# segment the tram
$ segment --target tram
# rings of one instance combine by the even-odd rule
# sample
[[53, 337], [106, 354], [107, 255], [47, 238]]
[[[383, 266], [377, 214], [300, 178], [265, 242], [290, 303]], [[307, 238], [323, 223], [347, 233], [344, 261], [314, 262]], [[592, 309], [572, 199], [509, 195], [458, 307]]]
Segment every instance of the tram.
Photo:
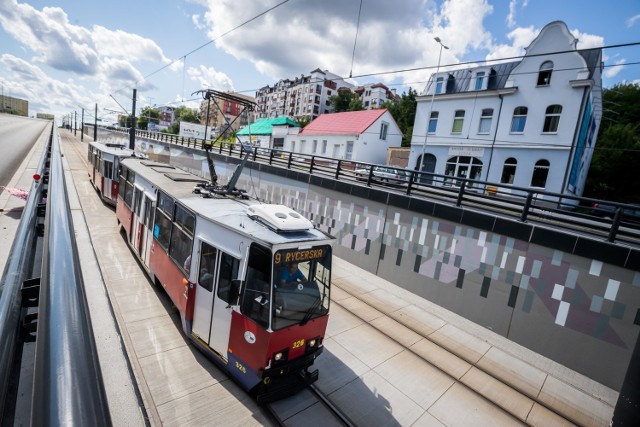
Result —
[[124, 144], [114, 143], [89, 142], [88, 146], [89, 176], [92, 184], [98, 191], [102, 199], [107, 203], [115, 206], [119, 189], [119, 168], [120, 160], [124, 158], [133, 156], [141, 157], [141, 155], [128, 148]]
[[247, 390], [254, 392], [259, 402], [268, 402], [297, 392], [318, 378], [318, 371], [309, 369], [322, 352], [329, 311], [333, 237], [314, 227], [313, 223], [286, 206], [260, 203], [234, 187], [242, 167], [237, 168], [227, 187], [214, 186], [203, 179], [167, 164], [137, 158], [121, 158], [120, 163], [121, 175], [116, 210], [119, 225], [124, 229], [128, 243], [156, 285], [163, 287], [180, 313], [183, 331], [197, 346]]

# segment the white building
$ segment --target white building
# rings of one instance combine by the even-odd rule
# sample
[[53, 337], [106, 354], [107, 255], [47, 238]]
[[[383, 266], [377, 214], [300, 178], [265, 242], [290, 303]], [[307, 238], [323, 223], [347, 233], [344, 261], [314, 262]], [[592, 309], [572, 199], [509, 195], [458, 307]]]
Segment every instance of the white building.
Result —
[[391, 147], [400, 147], [402, 139], [402, 132], [387, 109], [377, 109], [342, 113], [324, 114], [318, 117], [310, 123], [297, 135], [288, 135], [285, 141], [284, 150], [298, 153], [375, 164], [385, 164], [387, 156], [387, 149]]
[[417, 108], [408, 167], [433, 173], [474, 179], [577, 196], [582, 194], [594, 147], [602, 111], [601, 88], [601, 49], [576, 50], [577, 41], [569, 31], [564, 22], [556, 21], [545, 26], [528, 47], [522, 60], [451, 71], [442, 71], [432, 76], [426, 92], [417, 98]]
[[258, 106], [255, 112], [255, 118], [274, 118], [282, 116], [297, 118], [308, 116], [314, 118], [321, 114], [332, 112], [333, 108], [329, 105], [329, 98], [337, 93], [338, 89], [345, 88], [351, 90], [355, 87], [341, 77], [326, 70], [316, 69], [307, 76], [302, 75], [292, 80], [288, 79], [282, 79], [272, 87], [267, 85], [256, 92], [256, 102]]

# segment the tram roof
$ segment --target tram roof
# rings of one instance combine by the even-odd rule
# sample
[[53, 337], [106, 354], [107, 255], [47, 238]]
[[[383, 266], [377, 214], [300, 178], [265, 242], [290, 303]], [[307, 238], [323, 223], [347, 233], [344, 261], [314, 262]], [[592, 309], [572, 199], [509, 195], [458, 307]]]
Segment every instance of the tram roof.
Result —
[[255, 199], [241, 199], [234, 196], [213, 195], [209, 199], [193, 193], [194, 186], [207, 180], [165, 163], [136, 159], [124, 159], [122, 164], [131, 170], [137, 175], [152, 183], [158, 188], [201, 217], [224, 226], [245, 235], [249, 235], [258, 240], [270, 244], [280, 244], [293, 243], [301, 241], [326, 241], [334, 239], [320, 230], [314, 228], [298, 231], [278, 232], [264, 224], [249, 217], [247, 213], [248, 207], [263, 204]]
[[93, 141], [88, 144], [95, 147], [102, 152], [116, 156], [125, 157], [131, 156], [136, 152], [133, 150], [128, 148], [128, 146], [124, 144], [106, 143]]

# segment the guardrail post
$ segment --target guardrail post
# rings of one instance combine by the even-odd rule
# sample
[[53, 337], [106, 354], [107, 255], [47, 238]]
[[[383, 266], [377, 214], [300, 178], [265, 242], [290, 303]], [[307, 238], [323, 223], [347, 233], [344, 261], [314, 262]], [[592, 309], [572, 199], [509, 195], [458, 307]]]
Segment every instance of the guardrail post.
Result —
[[526, 222], [527, 216], [530, 208], [532, 204], [533, 196], [534, 192], [528, 192], [527, 196], [520, 219], [521, 222]]
[[467, 181], [463, 180], [460, 186], [458, 193], [456, 204], [457, 207], [460, 207], [462, 204], [463, 198], [465, 191]]
[[608, 241], [610, 242], [614, 242], [620, 223], [622, 215], [622, 209], [619, 207], [617, 207], [614, 216], [611, 228], [610, 228], [608, 236]]

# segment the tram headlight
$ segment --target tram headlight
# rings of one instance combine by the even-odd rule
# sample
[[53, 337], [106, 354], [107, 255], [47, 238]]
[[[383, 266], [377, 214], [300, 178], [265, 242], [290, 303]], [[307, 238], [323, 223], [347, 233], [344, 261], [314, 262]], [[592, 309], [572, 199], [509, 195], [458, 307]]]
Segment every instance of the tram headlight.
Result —
[[320, 336], [307, 340], [306, 347], [306, 352], [308, 353], [316, 350], [322, 343], [322, 338]]
[[288, 349], [283, 349], [273, 354], [272, 358], [274, 367], [275, 366], [285, 363], [287, 361], [288, 357]]

